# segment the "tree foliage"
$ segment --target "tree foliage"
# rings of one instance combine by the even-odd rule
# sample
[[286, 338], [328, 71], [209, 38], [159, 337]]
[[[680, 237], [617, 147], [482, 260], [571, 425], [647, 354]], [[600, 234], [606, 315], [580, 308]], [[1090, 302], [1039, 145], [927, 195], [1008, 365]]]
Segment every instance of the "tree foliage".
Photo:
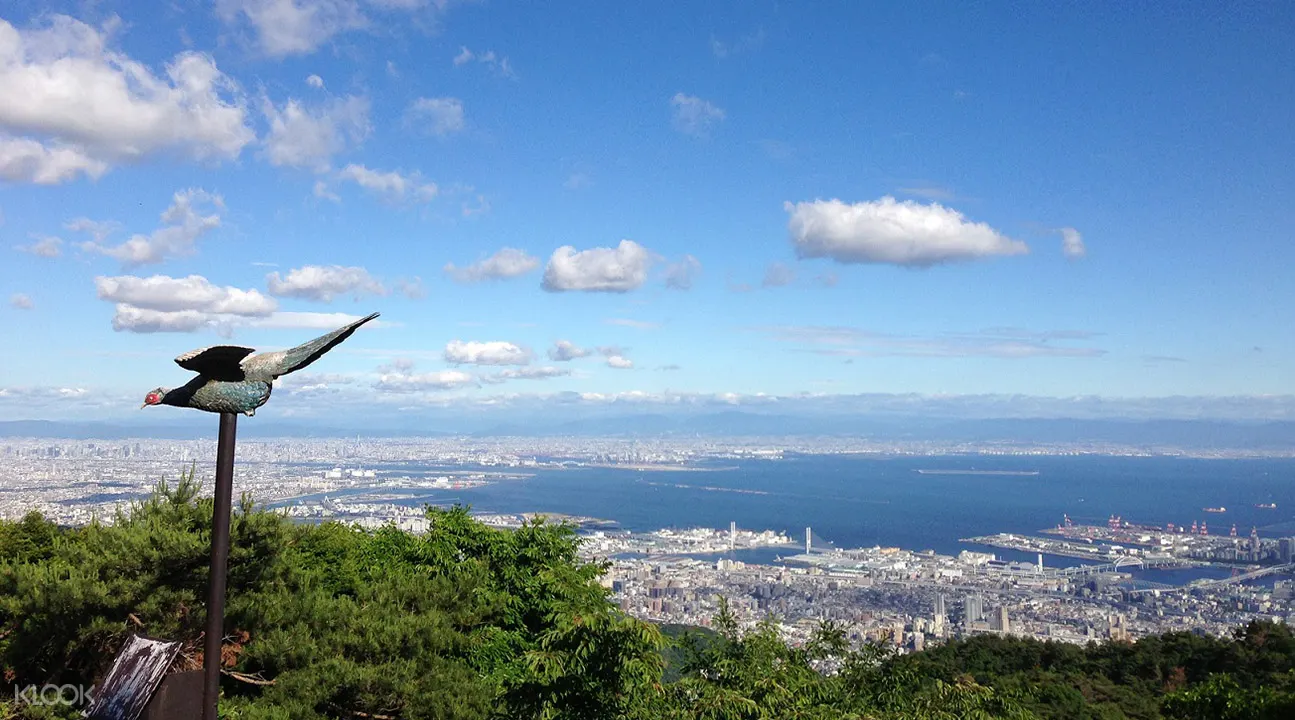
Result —
[[[605, 567], [580, 560], [574, 528], [535, 520], [514, 531], [493, 530], [472, 519], [465, 508], [427, 509], [430, 530], [417, 536], [389, 527], [370, 532], [340, 523], [296, 524], [243, 498], [233, 515], [225, 632], [222, 716], [249, 720], [334, 718], [775, 720], [940, 720], [958, 718], [1144, 718], [1258, 720], [1295, 717], [1295, 638], [1284, 624], [1253, 623], [1226, 640], [1179, 633], [1127, 643], [1079, 646], [991, 636], [968, 638], [907, 656], [879, 643], [851, 649], [842, 628], [827, 622], [802, 646], [785, 643], [773, 618], [743, 632], [723, 602], [712, 630], [656, 627], [621, 614], [598, 581]], [[177, 667], [200, 668], [212, 506], [190, 474], [103, 522], [63, 529], [34, 514], [0, 525], [0, 664], [7, 687], [49, 683], [90, 685], [102, 676], [122, 642], [132, 633], [184, 641]], [[29, 706], [0, 699], [0, 717], [75, 717], [71, 708]]]

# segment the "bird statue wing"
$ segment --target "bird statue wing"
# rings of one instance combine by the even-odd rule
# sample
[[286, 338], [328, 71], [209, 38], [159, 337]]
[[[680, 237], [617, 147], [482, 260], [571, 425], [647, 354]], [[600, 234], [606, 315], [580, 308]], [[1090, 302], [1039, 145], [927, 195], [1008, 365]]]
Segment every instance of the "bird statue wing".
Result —
[[188, 352], [175, 358], [175, 362], [183, 368], [217, 380], [241, 381], [244, 377], [244, 372], [240, 364], [243, 359], [255, 351], [250, 348], [235, 346], [213, 346]]
[[374, 313], [351, 324], [291, 349], [256, 354], [241, 364], [248, 377], [274, 379], [303, 368], [312, 363], [328, 351], [346, 339], [359, 327], [379, 316], [379, 313]]

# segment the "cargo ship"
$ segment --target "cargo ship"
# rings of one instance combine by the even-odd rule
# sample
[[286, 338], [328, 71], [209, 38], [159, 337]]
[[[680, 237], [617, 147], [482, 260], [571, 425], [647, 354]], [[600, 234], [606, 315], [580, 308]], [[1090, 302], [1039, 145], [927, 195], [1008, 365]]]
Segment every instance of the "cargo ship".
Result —
[[1277, 507], [1276, 503], [1261, 503], [1259, 504], [1255, 504], [1254, 508], [1263, 509], [1276, 509]]
[[1226, 507], [1207, 507], [1202, 510], [1207, 513], [1226, 513]]

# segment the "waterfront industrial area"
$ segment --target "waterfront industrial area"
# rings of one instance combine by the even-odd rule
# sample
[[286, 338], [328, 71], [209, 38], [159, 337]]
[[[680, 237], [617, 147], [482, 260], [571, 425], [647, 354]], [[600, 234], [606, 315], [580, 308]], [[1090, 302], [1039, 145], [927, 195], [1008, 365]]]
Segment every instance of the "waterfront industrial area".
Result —
[[[1067, 515], [1033, 533], [999, 533], [962, 538], [964, 549], [954, 554], [894, 547], [837, 548], [807, 528], [674, 528], [632, 532], [619, 527], [616, 519], [546, 514], [547, 519], [580, 526], [583, 555], [609, 564], [603, 579], [613, 599], [628, 613], [652, 621], [707, 626], [723, 597], [746, 624], [773, 615], [791, 639], [804, 638], [821, 618], [845, 622], [854, 639], [892, 642], [911, 650], [961, 634], [1000, 633], [1075, 642], [1126, 640], [1174, 629], [1221, 635], [1251, 619], [1289, 620], [1295, 612], [1291, 574], [1295, 541], [1221, 523], [1183, 525], [1135, 523], [1114, 515], [1102, 524], [1073, 522]], [[758, 492], [708, 486], [705, 480], [681, 479], [680, 471], [703, 473], [736, 461], [775, 461], [792, 452], [847, 452], [841, 441], [671, 440], [444, 438], [377, 441], [327, 440], [246, 441], [239, 446], [236, 489], [301, 522], [344, 521], [371, 528], [391, 524], [413, 533], [425, 532], [428, 521], [419, 501], [431, 491], [462, 490], [525, 480], [536, 472], [595, 467], [633, 468], [657, 479], [645, 482], [707, 490]], [[66, 525], [112, 520], [113, 514], [197, 460], [205, 470], [215, 446], [209, 441], [0, 440], [0, 516], [13, 520], [33, 510]], [[477, 512], [479, 520], [498, 527], [515, 527], [537, 513]], [[1154, 569], [1178, 571], [1173, 582], [1158, 582]], [[975, 477], [993, 471], [936, 470]]]

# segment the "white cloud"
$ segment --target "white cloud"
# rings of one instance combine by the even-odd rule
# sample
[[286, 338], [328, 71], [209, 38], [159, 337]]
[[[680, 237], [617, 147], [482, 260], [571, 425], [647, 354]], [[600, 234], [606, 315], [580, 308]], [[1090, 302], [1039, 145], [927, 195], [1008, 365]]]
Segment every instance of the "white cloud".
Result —
[[[304, 329], [333, 330], [360, 320], [361, 316], [347, 313], [297, 312], [275, 312], [267, 316], [239, 320], [238, 325], [266, 329]], [[376, 319], [365, 326], [369, 328], [391, 327], [392, 323]]]
[[531, 351], [512, 343], [503, 341], [494, 341], [486, 342], [453, 340], [447, 344], [444, 350], [444, 361], [453, 364], [500, 365], [528, 365], [532, 359]]
[[40, 185], [56, 185], [73, 180], [81, 173], [95, 180], [108, 170], [108, 163], [90, 157], [75, 147], [61, 144], [50, 147], [30, 138], [16, 138], [0, 136], [0, 179], [13, 183], [28, 183]]
[[16, 250], [41, 257], [52, 258], [60, 256], [62, 252], [61, 248], [63, 243], [62, 239], [54, 236], [49, 236], [33, 235], [34, 242], [27, 245], [15, 246]]
[[593, 351], [579, 347], [567, 340], [557, 340], [553, 347], [548, 350], [547, 354], [550, 360], [561, 362], [565, 362], [580, 358], [586, 357], [593, 354]]
[[398, 171], [384, 172], [370, 169], [362, 165], [352, 164], [346, 167], [338, 174], [340, 179], [351, 181], [393, 203], [408, 201], [420, 203], [429, 202], [437, 196], [438, 188], [435, 183], [423, 182], [419, 173], [404, 174]]
[[[487, 394], [443, 392], [476, 385], [465, 372], [450, 376], [406, 372], [410, 379], [392, 378], [385, 385], [345, 383], [346, 377], [297, 373], [284, 378], [285, 390], [333, 384], [330, 403], [300, 404], [290, 412], [307, 411], [322, 419], [343, 410], [360, 423], [389, 419], [394, 406], [410, 421], [436, 426], [463, 418], [467, 412], [486, 424], [517, 422], [520, 417], [540, 417], [560, 421], [616, 416], [618, 406], [632, 413], [654, 407], [673, 414], [708, 413], [718, 408], [778, 408], [778, 412], [801, 417], [884, 415], [899, 418], [958, 418], [969, 419], [1038, 418], [1075, 419], [1288, 420], [1295, 418], [1295, 395], [1174, 396], [1146, 398], [1090, 395], [1057, 397], [1019, 395], [893, 394], [847, 394], [801, 393], [782, 395], [728, 392], [694, 392], [629, 390], [618, 392], [512, 392]], [[102, 387], [0, 385], [0, 412], [15, 416], [81, 420], [112, 417], [124, 404], [140, 400], [133, 392], [125, 394]], [[277, 407], [290, 411], [286, 394]]]
[[173, 56], [160, 77], [151, 68], [112, 48], [111, 36], [121, 23], [114, 18], [101, 30], [64, 15], [54, 15], [39, 26], [23, 31], [0, 19], [0, 97], [23, 98], [21, 102], [0, 102], [0, 177], [13, 181], [52, 184], [70, 180], [81, 174], [98, 178], [113, 164], [137, 160], [154, 154], [165, 153], [196, 160], [234, 159], [255, 139], [242, 94], [234, 81], [219, 70], [210, 55], [186, 51]]
[[317, 387], [326, 387], [332, 385], [351, 385], [356, 383], [359, 378], [354, 374], [297, 372], [280, 378], [276, 380], [275, 387], [276, 391], [281, 387], [293, 387], [298, 390], [306, 390]]
[[492, 207], [484, 195], [476, 195], [476, 205], [472, 206], [467, 202], [462, 203], [461, 209], [463, 217], [471, 217], [488, 213]]
[[497, 54], [492, 49], [484, 52], [475, 52], [462, 45], [459, 52], [453, 59], [454, 66], [459, 67], [475, 61], [486, 66], [499, 76], [507, 78], [515, 78], [516, 74], [513, 69], [508, 58]]
[[785, 203], [784, 207], [790, 214], [788, 229], [798, 256], [802, 258], [830, 258], [841, 263], [885, 263], [911, 267], [924, 267], [991, 256], [1024, 254], [1029, 251], [1025, 244], [1002, 235], [986, 224], [967, 221], [961, 213], [936, 203], [924, 204], [909, 200], [900, 202], [889, 195], [876, 201], [847, 204], [839, 200]]
[[792, 284], [796, 278], [796, 271], [787, 264], [779, 262], [774, 262], [768, 266], [761, 285], [766, 288], [783, 287]]
[[10, 300], [10, 304], [12, 308], [20, 310], [29, 310], [34, 308], [34, 302], [28, 295], [19, 293], [11, 296]]
[[399, 357], [393, 359], [390, 363], [379, 366], [376, 370], [381, 374], [410, 374], [415, 366], [414, 360], [406, 357]]
[[646, 280], [648, 271], [653, 261], [653, 257], [646, 248], [631, 240], [625, 239], [615, 248], [595, 248], [577, 252], [573, 246], [563, 246], [553, 253], [546, 268], [542, 284], [543, 289], [552, 292], [575, 291], [606, 292], [626, 292], [639, 288]]
[[[143, 309], [119, 303], [113, 319], [114, 330], [142, 333], [167, 332], [192, 332], [204, 329], [214, 329], [227, 336], [237, 328], [244, 327], [264, 329], [303, 329], [324, 331], [336, 329], [359, 320], [361, 316], [344, 313], [276, 312], [261, 317], [229, 314], [211, 313], [194, 310], [164, 311]], [[384, 327], [389, 325], [381, 321], [374, 321], [370, 326]]]
[[162, 311], [144, 309], [124, 304], [118, 304], [112, 320], [112, 326], [115, 331], [122, 332], [148, 333], [167, 332], [192, 332], [213, 325], [217, 320], [213, 315], [196, 310]]
[[348, 96], [333, 100], [318, 107], [308, 108], [295, 99], [290, 99], [280, 108], [267, 98], [262, 100], [262, 110], [271, 128], [265, 139], [264, 157], [274, 166], [304, 168], [323, 173], [329, 169], [332, 156], [346, 149], [348, 143], [360, 143], [370, 132], [369, 112], [370, 106], [368, 99], [357, 96]]
[[191, 254], [197, 240], [210, 231], [220, 226], [220, 212], [224, 207], [222, 198], [201, 189], [190, 189], [175, 192], [171, 206], [161, 215], [162, 226], [149, 235], [137, 234], [120, 244], [110, 247], [97, 241], [87, 241], [80, 246], [83, 250], [111, 257], [121, 261], [125, 267], [159, 263], [169, 258]]
[[411, 280], [403, 279], [396, 282], [395, 290], [410, 299], [423, 299], [426, 295], [426, 290], [420, 277], [415, 277]]
[[1062, 237], [1062, 250], [1065, 257], [1072, 259], [1078, 259], [1086, 256], [1086, 247], [1080, 232], [1073, 228], [1068, 227], [1058, 229]]
[[699, 137], [703, 137], [709, 134], [710, 129], [719, 122], [725, 119], [725, 111], [711, 103], [696, 96], [690, 96], [683, 93], [678, 93], [670, 99], [673, 110], [673, 123], [675, 128], [682, 133]]
[[74, 219], [64, 224], [65, 229], [75, 232], [82, 232], [90, 234], [95, 241], [102, 242], [108, 235], [122, 228], [121, 223], [114, 221], [95, 221], [84, 217]]
[[284, 278], [276, 271], [267, 275], [266, 279], [269, 292], [276, 296], [297, 298], [321, 302], [330, 302], [338, 295], [351, 295], [358, 299], [366, 295], [385, 295], [388, 291], [380, 282], [371, 276], [367, 270], [361, 267], [325, 266], [309, 265], [290, 270]]
[[33, 410], [47, 417], [71, 420], [84, 420], [88, 410], [115, 412], [128, 402], [139, 402], [134, 393], [126, 395], [102, 388], [62, 387], [57, 386], [25, 387], [0, 387], [0, 404], [3, 408], [3, 414], [10, 417], [33, 417]]
[[310, 87], [318, 89], [323, 89], [325, 85], [324, 80], [318, 74], [313, 74], [307, 77], [306, 82]]
[[633, 368], [633, 362], [627, 356], [627, 350], [621, 346], [613, 345], [599, 346], [596, 351], [605, 357], [606, 366], [616, 369], [629, 369]]
[[502, 382], [508, 380], [541, 380], [571, 375], [571, 370], [548, 366], [542, 367], [507, 369], [481, 379], [490, 382]]
[[402, 372], [393, 372], [380, 375], [374, 387], [381, 391], [393, 393], [411, 393], [432, 390], [449, 390], [476, 385], [477, 379], [470, 374], [455, 370], [446, 370], [418, 374]]
[[432, 390], [447, 390], [478, 385], [478, 380], [471, 374], [456, 370], [450, 370], [422, 373], [414, 373], [415, 363], [407, 358], [398, 358], [391, 363], [378, 368], [379, 378], [373, 388], [390, 393], [414, 393]]
[[317, 180], [313, 187], [313, 194], [316, 197], [334, 202], [340, 202], [340, 197], [330, 189], [327, 183], [323, 180]]
[[255, 290], [245, 290], [228, 286], [222, 287], [212, 284], [204, 276], [192, 275], [181, 278], [159, 275], [144, 278], [130, 275], [113, 277], [99, 276], [94, 279], [99, 299], [126, 305], [138, 309], [168, 313], [190, 311], [206, 314], [227, 314], [249, 316], [268, 316], [276, 310], [277, 302]]
[[461, 268], [449, 262], [444, 267], [444, 272], [457, 282], [465, 283], [514, 278], [534, 271], [539, 265], [539, 260], [520, 249], [505, 247], [489, 257]]
[[420, 97], [411, 104], [406, 114], [406, 122], [434, 135], [443, 136], [463, 130], [466, 126], [465, 111], [462, 101], [453, 97]]
[[688, 290], [692, 288], [695, 278], [701, 271], [701, 262], [690, 254], [685, 256], [677, 262], [668, 265], [665, 272], [666, 276], [665, 283], [667, 287], [679, 290]]
[[217, 15], [227, 24], [239, 24], [245, 20], [251, 27], [261, 50], [268, 55], [279, 57], [310, 53], [339, 33], [364, 27], [368, 23], [356, 0], [216, 0]]

